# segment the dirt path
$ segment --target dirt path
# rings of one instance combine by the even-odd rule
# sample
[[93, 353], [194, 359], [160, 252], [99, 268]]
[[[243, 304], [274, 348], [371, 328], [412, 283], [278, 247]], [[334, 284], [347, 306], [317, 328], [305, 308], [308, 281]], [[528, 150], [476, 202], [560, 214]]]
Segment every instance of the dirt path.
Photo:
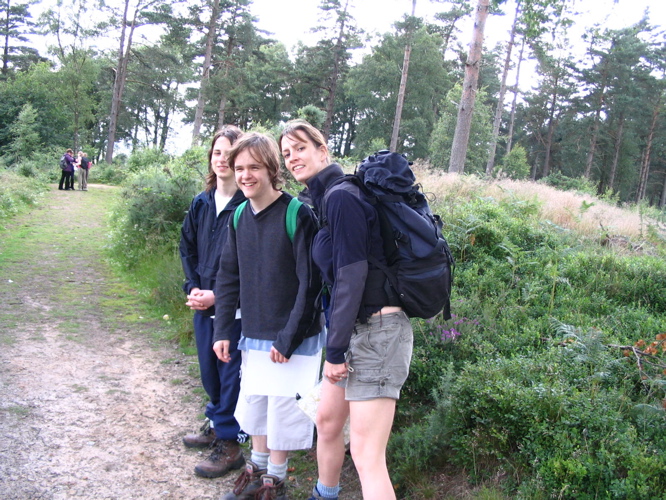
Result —
[[187, 367], [195, 361], [151, 335], [162, 325], [142, 319], [137, 295], [112, 277], [101, 250], [106, 236], [105, 216], [112, 197], [112, 189], [92, 185], [89, 191], [49, 191], [41, 207], [7, 225], [8, 231], [0, 232], [0, 428], [0, 499], [217, 499], [236, 476], [213, 480], [200, 479], [192, 471], [201, 456], [200, 452], [183, 449], [180, 437], [197, 426], [202, 404], [192, 388], [199, 385]]

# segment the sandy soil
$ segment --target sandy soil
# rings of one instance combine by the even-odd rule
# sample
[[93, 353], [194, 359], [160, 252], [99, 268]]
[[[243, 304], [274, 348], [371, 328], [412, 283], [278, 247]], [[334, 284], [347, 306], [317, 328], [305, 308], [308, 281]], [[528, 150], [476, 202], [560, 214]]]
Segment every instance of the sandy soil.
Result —
[[[104, 208], [90, 202], [103, 187], [92, 185], [87, 193], [62, 191], [49, 192], [44, 206], [10, 224], [10, 233], [24, 237], [23, 248], [0, 273], [0, 337], [0, 499], [218, 499], [237, 475], [212, 480], [196, 477], [192, 467], [205, 456], [195, 450], [186, 450], [181, 443], [182, 434], [199, 429], [202, 398], [192, 394], [199, 381], [188, 374], [187, 366], [194, 361], [167, 344], [151, 340], [151, 331], [159, 325], [125, 322], [122, 315], [130, 313], [131, 307], [105, 310], [101, 301], [118, 295], [99, 250], [83, 246], [89, 235], [102, 229]], [[43, 236], [53, 230], [53, 237]]]

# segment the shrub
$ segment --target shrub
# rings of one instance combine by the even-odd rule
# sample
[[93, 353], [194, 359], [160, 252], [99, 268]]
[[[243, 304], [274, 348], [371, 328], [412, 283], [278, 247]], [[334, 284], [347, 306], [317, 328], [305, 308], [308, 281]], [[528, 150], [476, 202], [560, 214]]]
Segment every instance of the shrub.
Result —
[[[630, 256], [624, 257], [611, 252], [596, 253], [586, 252], [580, 252], [571, 257], [563, 271], [566, 278], [575, 286], [581, 287], [590, 292], [602, 293], [618, 306], [629, 303], [639, 307], [643, 306], [657, 313], [666, 313], [666, 293], [664, 293], [664, 283], [666, 283], [666, 263], [661, 257], [643, 256]], [[594, 268], [594, 272], [589, 271]]]
[[496, 166], [496, 171], [500, 172], [508, 177], [512, 179], [526, 179], [530, 174], [530, 167], [527, 160], [527, 155], [524, 147], [520, 146], [515, 146], [503, 159], [500, 165]]
[[19, 213], [27, 208], [38, 204], [44, 192], [48, 189], [45, 180], [42, 180], [23, 176], [16, 172], [8, 170], [0, 170], [0, 221], [4, 220]]
[[112, 219], [112, 242], [113, 253], [118, 261], [128, 268], [135, 266], [142, 256], [163, 250], [176, 248], [179, 240], [178, 235], [187, 209], [193, 197], [200, 189], [201, 185], [185, 172], [173, 172], [167, 168], [151, 167], [129, 176], [121, 192], [120, 202], [114, 209]]
[[568, 177], [559, 172], [554, 172], [549, 175], [539, 180], [538, 182], [552, 186], [562, 190], [571, 191], [592, 195], [597, 195], [597, 188], [590, 180], [583, 177], [574, 178]]
[[132, 152], [127, 162], [127, 169], [132, 173], [144, 170], [150, 167], [157, 167], [166, 165], [171, 158], [171, 156], [158, 148], [145, 148], [143, 149], [137, 149]]
[[112, 185], [119, 185], [123, 183], [129, 174], [126, 164], [124, 155], [117, 155], [113, 160], [112, 164], [109, 164], [104, 161], [100, 161], [92, 166], [89, 172], [89, 182], [93, 182]]

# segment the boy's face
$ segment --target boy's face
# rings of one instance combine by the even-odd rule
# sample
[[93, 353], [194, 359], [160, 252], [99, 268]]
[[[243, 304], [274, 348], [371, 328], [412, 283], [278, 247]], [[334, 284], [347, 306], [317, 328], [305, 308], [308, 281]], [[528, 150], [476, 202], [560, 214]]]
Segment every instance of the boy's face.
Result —
[[248, 199], [259, 199], [270, 193], [274, 190], [269, 175], [268, 169], [254, 157], [248, 149], [245, 149], [236, 156], [235, 161], [235, 176], [237, 185]]
[[227, 155], [232, 146], [228, 138], [221, 136], [216, 141], [213, 147], [213, 150], [211, 158], [211, 166], [218, 179], [224, 180], [233, 178], [234, 174], [227, 162]]

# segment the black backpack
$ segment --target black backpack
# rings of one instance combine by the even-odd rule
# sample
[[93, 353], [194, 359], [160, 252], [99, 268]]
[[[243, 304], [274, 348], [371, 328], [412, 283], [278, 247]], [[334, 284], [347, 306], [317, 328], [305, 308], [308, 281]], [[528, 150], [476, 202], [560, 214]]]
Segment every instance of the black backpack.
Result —
[[442, 312], [445, 320], [451, 319], [450, 298], [453, 276], [454, 260], [447, 243], [442, 234], [443, 225], [440, 217], [432, 213], [425, 195], [415, 183], [415, 177], [408, 161], [403, 155], [383, 150], [364, 159], [353, 174], [347, 175], [337, 180], [327, 190], [324, 196], [323, 215], [327, 197], [336, 185], [342, 188], [343, 183], [350, 182], [357, 186], [367, 199], [377, 210], [387, 266], [372, 258], [368, 261], [384, 272], [388, 285], [388, 295], [397, 298], [399, 304], [408, 316], [428, 319]]
[[67, 168], [67, 164], [65, 155], [63, 155], [60, 160], [60, 166], [61, 170], [65, 170]]

